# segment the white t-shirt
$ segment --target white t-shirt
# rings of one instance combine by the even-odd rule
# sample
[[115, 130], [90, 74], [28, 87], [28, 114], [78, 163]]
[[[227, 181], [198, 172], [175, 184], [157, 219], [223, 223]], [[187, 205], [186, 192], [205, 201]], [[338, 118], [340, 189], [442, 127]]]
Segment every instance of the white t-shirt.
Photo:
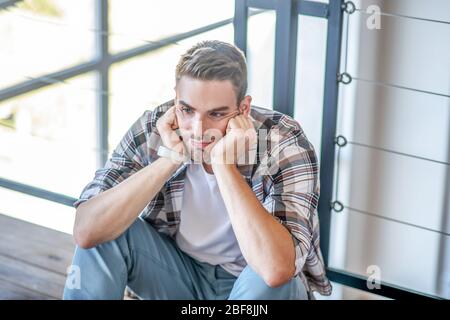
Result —
[[225, 270], [237, 277], [247, 264], [241, 252], [228, 215], [226, 208], [219, 190], [215, 176], [207, 173], [202, 164], [191, 164], [187, 166], [182, 204], [181, 218], [179, 229], [175, 237], [176, 242], [180, 249], [192, 257], [199, 261], [208, 263], [212, 265], [221, 265]]

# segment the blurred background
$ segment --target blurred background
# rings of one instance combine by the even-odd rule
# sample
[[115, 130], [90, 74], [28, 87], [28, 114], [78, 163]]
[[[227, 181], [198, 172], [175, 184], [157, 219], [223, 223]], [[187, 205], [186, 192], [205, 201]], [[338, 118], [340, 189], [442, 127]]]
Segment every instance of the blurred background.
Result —
[[[0, 0], [0, 298], [53, 299], [60, 297], [67, 267], [70, 263], [73, 247], [71, 236], [75, 210], [70, 205], [105, 161], [132, 123], [143, 113], [174, 97], [174, 69], [180, 55], [199, 40], [216, 39], [234, 43], [235, 0], [32, 0], [14, 1]], [[343, 14], [340, 70], [351, 75], [351, 83], [339, 86], [339, 94], [336, 136], [346, 137], [347, 145], [337, 148], [333, 184], [333, 200], [343, 204], [343, 211], [332, 213], [329, 228], [329, 268], [368, 278], [377, 269], [382, 281], [409, 291], [449, 299], [450, 293], [450, 0], [359, 0], [353, 1], [355, 12]], [[312, 16], [300, 15], [298, 21], [295, 73], [295, 96], [293, 116], [301, 125], [320, 157], [323, 113], [328, 21]], [[249, 8], [246, 55], [249, 73], [249, 92], [256, 106], [274, 109], [274, 72], [276, 45], [276, 10]], [[340, 283], [336, 280], [332, 296], [317, 299], [386, 299], [375, 291], [358, 290], [349, 283]], [[370, 28], [369, 21], [375, 17], [367, 8], [378, 9], [379, 28]], [[320, 1], [325, 7], [329, 1]]]

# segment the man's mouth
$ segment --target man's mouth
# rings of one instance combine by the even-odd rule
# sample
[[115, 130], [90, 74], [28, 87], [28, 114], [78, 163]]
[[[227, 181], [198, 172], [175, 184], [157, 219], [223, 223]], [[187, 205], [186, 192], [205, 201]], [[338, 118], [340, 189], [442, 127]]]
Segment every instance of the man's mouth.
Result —
[[199, 148], [203, 149], [207, 146], [213, 142], [213, 141], [198, 140], [192, 139], [190, 141], [192, 146], [195, 148]]

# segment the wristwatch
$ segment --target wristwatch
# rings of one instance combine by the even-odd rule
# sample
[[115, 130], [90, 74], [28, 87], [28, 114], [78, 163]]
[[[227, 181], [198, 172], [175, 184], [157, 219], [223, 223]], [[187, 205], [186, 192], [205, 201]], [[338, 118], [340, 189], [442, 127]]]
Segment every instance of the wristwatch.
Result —
[[191, 162], [190, 158], [184, 155], [166, 147], [162, 145], [158, 148], [158, 150], [157, 155], [163, 157], [168, 158], [174, 161], [185, 164], [190, 164]]

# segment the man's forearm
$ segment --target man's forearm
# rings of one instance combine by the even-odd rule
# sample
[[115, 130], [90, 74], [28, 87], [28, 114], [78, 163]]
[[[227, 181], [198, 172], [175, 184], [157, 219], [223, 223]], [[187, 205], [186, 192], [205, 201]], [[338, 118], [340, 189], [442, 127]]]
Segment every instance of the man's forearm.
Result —
[[295, 251], [292, 237], [288, 230], [272, 217], [262, 205], [239, 172], [235, 165], [215, 165], [213, 168], [218, 182], [219, 188], [225, 204], [236, 236], [243, 255], [248, 263], [265, 281], [269, 286], [277, 286], [282, 284], [289, 280], [293, 275], [295, 271]]
[[165, 158], [159, 158], [159, 159], [142, 169], [112, 188], [103, 192], [80, 205], [77, 210], [74, 228], [74, 236], [78, 245], [88, 248], [104, 242], [115, 239], [127, 229], [135, 220], [139, 214], [161, 189], [164, 184], [176, 170], [180, 166], [170, 160]]

